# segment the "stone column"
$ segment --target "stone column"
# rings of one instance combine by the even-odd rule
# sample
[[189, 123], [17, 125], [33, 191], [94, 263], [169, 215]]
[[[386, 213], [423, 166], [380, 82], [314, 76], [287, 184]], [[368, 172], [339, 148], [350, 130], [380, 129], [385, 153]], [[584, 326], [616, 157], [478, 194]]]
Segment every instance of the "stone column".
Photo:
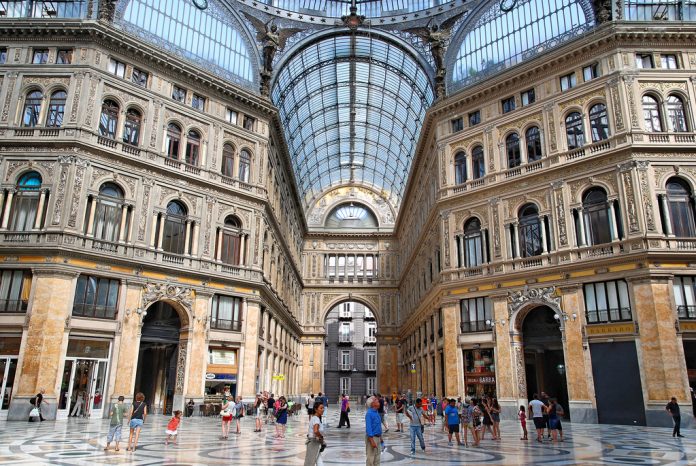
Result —
[[223, 234], [222, 229], [217, 229], [216, 245], [215, 260], [219, 262], [221, 261], [222, 249], [222, 244]]
[[646, 406], [646, 420], [648, 426], [658, 426], [671, 427], [672, 421], [665, 413], [664, 407], [672, 396], [677, 397], [682, 408], [682, 422], [688, 425], [691, 417], [690, 393], [684, 360], [679, 356], [683, 351], [679, 346], [681, 340], [677, 338], [671, 280], [666, 276], [648, 276], [630, 279], [629, 284], [632, 288], [634, 317], [638, 324], [639, 331], [638, 348], [638, 355], [641, 372], [642, 385]]
[[27, 420], [31, 407], [28, 400], [42, 389], [46, 390], [44, 397], [48, 403], [42, 409], [43, 418], [55, 420], [61, 379], [67, 347], [75, 285], [76, 272], [51, 269], [33, 269], [33, 296], [27, 316], [28, 322], [23, 340], [23, 352], [20, 367], [17, 376], [17, 383], [8, 414], [8, 420]]
[[[196, 291], [191, 311], [192, 315], [188, 331], [188, 345], [186, 359], [187, 375], [182, 392], [183, 398], [179, 401], [175, 393], [174, 408], [182, 410], [187, 400], [193, 399], [196, 404], [203, 403], [204, 397], [205, 377], [208, 359], [208, 352], [207, 333], [209, 317], [210, 298], [212, 297], [212, 292]], [[187, 343], [181, 340], [180, 345], [184, 345]]]
[[492, 301], [493, 319], [496, 323], [492, 326], [495, 333], [495, 361], [497, 392], [502, 411], [502, 418], [507, 419], [514, 418], [520, 404], [526, 404], [525, 400], [519, 402], [520, 398], [526, 399], [526, 393], [519, 394], [518, 383], [516, 376], [517, 370], [516, 358], [512, 335], [513, 323], [508, 322], [509, 318], [507, 299], [505, 294], [489, 296]]
[[593, 403], [593, 383], [592, 370], [589, 363], [589, 349], [584, 345], [582, 330], [584, 323], [584, 314], [578, 311], [584, 308], [580, 284], [561, 288], [562, 303], [561, 307], [566, 313], [567, 320], [563, 321], [562, 335], [564, 351], [565, 374], [568, 390], [570, 416], [573, 422], [590, 423], [597, 423], [597, 414], [596, 407]]
[[190, 243], [191, 225], [191, 221], [187, 220], [185, 224], [185, 238], [184, 251], [184, 255], [189, 255], [190, 251]]
[[159, 218], [159, 233], [156, 246], [159, 251], [163, 250], [162, 249], [163, 243], [164, 225], [165, 223], [165, 218], [166, 214], [162, 213]]
[[244, 359], [240, 359], [240, 366], [243, 366], [244, 370], [243, 378], [238, 381], [239, 393], [246, 399], [253, 399], [256, 392], [256, 378], [258, 359], [259, 337], [260, 303], [254, 301], [250, 301], [245, 298], [244, 300], [246, 304], [244, 306], [246, 311], [243, 315], [244, 323], [244, 341], [243, 345]]
[[246, 234], [241, 234], [240, 237], [240, 258], [239, 265], [245, 266], [246, 256]]
[[90, 209], [87, 224], [87, 228], [86, 232], [87, 236], [92, 236], [93, 234], [94, 223], [95, 213], [97, 204], [97, 200], [94, 196], [90, 196]]
[[141, 296], [143, 283], [128, 281], [124, 284], [126, 288], [124, 303], [120, 304], [118, 316], [121, 327], [120, 343], [118, 352], [112, 355], [111, 364], [115, 364], [118, 369], [115, 374], [115, 379], [112, 383], [113, 390], [110, 394], [112, 403], [114, 403], [119, 395], [125, 396], [128, 403], [132, 400], [139, 356], [140, 338], [140, 331], [143, 317], [136, 311], [142, 306]]
[[151, 226], [152, 230], [151, 229], [150, 246], [155, 249], [157, 245], [156, 241], [157, 235], [156, 236], [158, 221], [158, 214], [154, 213], [152, 224]]
[[38, 230], [41, 226], [43, 220], [43, 216], [47, 189], [40, 189], [40, 196], [38, 205], [37, 210], [35, 222], [34, 229]]
[[659, 196], [663, 214], [664, 214], [664, 220], [665, 234], [669, 236], [673, 235], [671, 218], [671, 214], [669, 208], [667, 196], [665, 193]]
[[121, 219], [118, 238], [119, 242], [124, 243], [126, 239], [125, 236], [128, 211], [128, 207], [125, 203], [122, 207]]
[[546, 216], [541, 216], [540, 219], [541, 237], [542, 249], [542, 253], [547, 255], [548, 251], [547, 243], [546, 228]]
[[5, 207], [2, 219], [1, 229], [4, 230], [8, 229], [9, 218], [13, 200], [15, 189], [11, 188], [12, 189], [8, 189], [7, 199], [6, 200]]
[[191, 250], [191, 255], [195, 257], [199, 256], [198, 255], [199, 233], [200, 231], [199, 222], [193, 222], [193, 234]]
[[458, 373], [460, 369], [458, 366], [458, 354], [459, 350], [458, 339], [459, 330], [458, 302], [448, 302], [443, 304], [441, 315], [443, 320], [442, 324], [443, 332], [443, 353], [445, 372], [445, 385], [443, 388], [443, 394], [450, 397], [463, 393], [464, 387], [459, 385], [459, 380]]
[[586, 235], [585, 231], [584, 212], [582, 207], [577, 209], [579, 228], [579, 233], [578, 244], [583, 247], [586, 246]]
[[514, 255], [513, 253], [514, 258], [522, 257], [523, 256], [520, 254], [519, 239], [518, 224], [519, 223], [516, 222], [512, 223], [512, 230], [513, 240], [515, 248]]
[[608, 213], [610, 222], [611, 232], [611, 237], [612, 241], [616, 241], [619, 239], [616, 215], [614, 205], [614, 201], [609, 199], [608, 204]]

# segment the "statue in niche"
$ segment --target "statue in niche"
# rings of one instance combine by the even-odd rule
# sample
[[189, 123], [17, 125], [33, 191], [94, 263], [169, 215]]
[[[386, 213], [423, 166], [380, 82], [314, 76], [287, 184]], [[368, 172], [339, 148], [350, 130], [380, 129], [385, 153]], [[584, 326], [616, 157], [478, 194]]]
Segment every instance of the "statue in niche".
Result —
[[424, 27], [413, 28], [405, 29], [406, 32], [416, 35], [425, 45], [429, 47], [434, 63], [435, 71], [436, 97], [440, 99], [445, 97], [445, 77], [446, 73], [445, 62], [445, 56], [452, 28], [457, 21], [464, 13], [459, 13], [446, 20], [441, 24], [431, 24], [432, 20]]
[[287, 28], [279, 29], [277, 25], [270, 20], [265, 23], [257, 18], [245, 12], [244, 13], [245, 17], [250, 21], [256, 31], [256, 38], [262, 45], [263, 49], [260, 93], [265, 96], [270, 96], [270, 82], [273, 70], [273, 62], [275, 55], [278, 50], [283, 50], [289, 37], [303, 30], [298, 28]]

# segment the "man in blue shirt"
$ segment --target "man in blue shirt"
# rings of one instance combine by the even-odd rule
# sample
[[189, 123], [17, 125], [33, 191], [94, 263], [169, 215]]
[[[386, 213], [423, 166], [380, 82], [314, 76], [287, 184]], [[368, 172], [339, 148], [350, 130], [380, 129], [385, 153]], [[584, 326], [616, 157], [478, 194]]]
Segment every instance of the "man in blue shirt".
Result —
[[453, 432], [456, 436], [457, 442], [460, 445], [462, 445], [459, 434], [459, 425], [460, 421], [459, 412], [456, 407], [455, 401], [452, 397], [443, 414], [447, 420], [449, 445], [452, 446], [452, 436]]
[[365, 442], [366, 446], [366, 466], [375, 466], [380, 464], [381, 448], [381, 439], [382, 433], [381, 422], [381, 418], [378, 412], [380, 405], [379, 399], [375, 396], [373, 396], [368, 399], [367, 404], [369, 408], [366, 414], [365, 420], [366, 428], [366, 438]]

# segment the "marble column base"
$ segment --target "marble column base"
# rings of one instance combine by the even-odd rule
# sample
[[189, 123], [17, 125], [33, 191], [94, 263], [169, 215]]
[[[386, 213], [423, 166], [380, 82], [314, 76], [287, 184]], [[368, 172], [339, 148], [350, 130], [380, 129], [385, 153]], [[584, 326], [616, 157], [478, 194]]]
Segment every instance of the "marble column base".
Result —
[[590, 401], [569, 401], [569, 411], [571, 422], [594, 424], [598, 423], [597, 411]]
[[[30, 412], [33, 407], [29, 401], [33, 396], [15, 396], [13, 397], [9, 407], [7, 419], [13, 421], [28, 421]], [[45, 420], [55, 420], [57, 411], [57, 402], [55, 397], [44, 396], [44, 403], [42, 403], [41, 413]]]

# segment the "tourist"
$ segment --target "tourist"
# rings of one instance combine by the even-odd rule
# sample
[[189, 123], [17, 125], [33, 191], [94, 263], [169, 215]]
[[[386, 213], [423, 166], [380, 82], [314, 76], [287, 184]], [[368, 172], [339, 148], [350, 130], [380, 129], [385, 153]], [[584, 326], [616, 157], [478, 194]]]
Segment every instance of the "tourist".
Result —
[[129, 418], [129, 426], [130, 430], [127, 451], [136, 451], [139, 437], [142, 427], [147, 416], [147, 407], [144, 401], [145, 397], [142, 392], [138, 392], [135, 397], [135, 400], [131, 407], [128, 418]]
[[[463, 435], [463, 440], [465, 447], [468, 447], [468, 432], [471, 428], [471, 423], [473, 412], [473, 407], [465, 401], [460, 403], [460, 419], [461, 431]], [[472, 436], [475, 440], [476, 436], [476, 432], [472, 430]]]
[[261, 393], [257, 393], [255, 402], [254, 406], [255, 424], [255, 428], [254, 432], [260, 432], [262, 431], [264, 406], [264, 402]]
[[[449, 432], [448, 426], [447, 417], [445, 414], [445, 409], [449, 406], [450, 402], [450, 400], [445, 397], [443, 397], [440, 408], [441, 408], [442, 416], [442, 431], [447, 433], [448, 432]], [[458, 421], [457, 426], [459, 423]], [[456, 409], [456, 404], [455, 407]]]
[[408, 405], [412, 405], [413, 401], [413, 394], [411, 391], [411, 389], [407, 389], [407, 397]]
[[173, 440], [174, 444], [177, 442], [178, 430], [181, 420], [182, 412], [183, 411], [177, 410], [173, 412], [173, 416], [167, 425], [166, 433], [167, 437], [165, 441], [165, 445], [168, 445], [170, 440]]
[[431, 406], [427, 396], [422, 396], [421, 401], [421, 406], [423, 413], [424, 420], [424, 424], [428, 424], [429, 425], [431, 424], [430, 419], [430, 413], [429, 411]]
[[667, 413], [671, 415], [673, 422], [674, 426], [672, 434], [673, 437], [684, 437], [680, 432], [680, 425], [681, 421], [680, 410], [676, 397], [672, 397], [670, 402], [666, 405], [666, 409]]
[[491, 408], [488, 397], [483, 396], [479, 405], [479, 409], [481, 410], [483, 423], [481, 433], [480, 439], [485, 441], [485, 436], [486, 430], [490, 432], [492, 436], [492, 440], [496, 440], [495, 432], [494, 434], [493, 429], [493, 419], [491, 415]]
[[42, 405], [46, 405], [50, 404], [48, 402], [44, 400], [45, 389], [41, 387], [38, 394], [34, 397], [34, 401], [33, 405], [37, 408], [39, 414], [39, 418], [42, 423], [45, 420], [42, 414]]
[[480, 442], [481, 436], [482, 425], [481, 420], [482, 413], [479, 407], [479, 401], [475, 398], [470, 399], [470, 411], [472, 415], [471, 419], [472, 423], [472, 429], [474, 440], [474, 446], [478, 446]]
[[312, 412], [314, 413], [309, 423], [306, 445], [307, 447], [304, 466], [322, 465], [323, 463], [320, 458], [321, 452], [325, 449], [326, 445], [324, 438], [325, 426], [322, 422], [322, 418], [324, 411], [324, 406], [322, 402], [317, 401], [312, 407]]
[[443, 413], [443, 417], [446, 421], [448, 429], [448, 437], [449, 445], [452, 446], [452, 434], [455, 434], [457, 441], [457, 445], [461, 445], [465, 444], [460, 440], [459, 429], [460, 419], [459, 412], [456, 407], [456, 403], [454, 399], [450, 399]]
[[374, 396], [377, 398], [379, 404], [378, 409], [378, 413], [380, 417], [380, 421], [383, 426], [384, 424], [384, 432], [388, 432], [388, 427], [385, 415], [385, 400], [383, 396], [378, 393]]
[[312, 393], [307, 397], [306, 404], [307, 413], [310, 421], [314, 415], [315, 398], [314, 394]]
[[225, 402], [223, 403], [221, 412], [222, 424], [222, 439], [226, 439], [228, 438], [230, 423], [232, 419], [232, 412], [234, 408], [234, 403], [231, 396], [225, 397]]
[[[548, 429], [548, 425], [549, 417], [545, 410], [544, 412], [543, 419], [544, 422], [544, 426], [547, 430], [548, 439], [549, 438], [551, 438], [551, 433], [550, 429]], [[543, 391], [542, 391], [539, 398], [542, 403], [547, 407], [549, 406], [549, 396]], [[542, 432], [542, 436], [543, 438], [543, 434]]]
[[245, 406], [242, 400], [242, 396], [237, 396], [237, 401], [234, 405], [234, 416], [236, 427], [236, 434], [241, 434], [240, 425], [240, 420], [244, 417], [245, 413]]
[[340, 418], [338, 428], [341, 428], [344, 424], [347, 425], [347, 428], [350, 428], [350, 421], [348, 415], [350, 411], [350, 407], [349, 398], [346, 394], [342, 394], [341, 397]]
[[523, 434], [523, 437], [519, 439], [522, 440], [528, 440], [528, 434], [526, 424], [526, 419], [527, 419], [525, 406], [524, 405], [520, 405], [518, 413], [518, 416]]
[[396, 432], [404, 432], [404, 428], [403, 424], [404, 422], [404, 418], [405, 406], [406, 400], [404, 395], [399, 395], [395, 401], [396, 423]]
[[436, 422], [437, 409], [438, 401], [434, 393], [432, 393], [430, 399], [429, 413], [430, 417], [431, 424], [434, 426]]
[[378, 411], [380, 407], [380, 400], [379, 395], [369, 397], [367, 403], [368, 409], [365, 417], [366, 431], [365, 443], [366, 445], [366, 466], [372, 466], [379, 465], [381, 454], [382, 420]]
[[548, 429], [551, 434], [553, 442], [556, 442], [558, 437], [557, 433], [558, 423], [558, 415], [557, 413], [555, 399], [551, 398], [545, 410], [546, 414], [548, 417]]
[[425, 444], [423, 436], [424, 424], [423, 413], [421, 405], [421, 400], [417, 398], [415, 401], [415, 405], [409, 405], [405, 412], [406, 417], [408, 417], [410, 422], [410, 451], [411, 455], [415, 455], [415, 438], [418, 437], [420, 445], [422, 451], [425, 451]]
[[285, 438], [285, 432], [288, 416], [288, 408], [286, 400], [284, 396], [280, 396], [278, 400], [278, 407], [276, 411], [276, 438]]
[[117, 403], [112, 406], [109, 414], [110, 420], [110, 425], [107, 437], [107, 444], [103, 451], [108, 451], [112, 441], [115, 441], [115, 451], [120, 451], [119, 445], [121, 438], [122, 427], [125, 409], [124, 402], [124, 396], [119, 396]]
[[190, 399], [187, 404], [186, 407], [187, 418], [188, 417], [192, 417], [194, 413], [195, 405], [195, 403], [193, 399]]
[[554, 402], [557, 415], [557, 429], [559, 437], [559, 441], [563, 441], [564, 440], [562, 423], [561, 421], [565, 414], [563, 407], [559, 404], [557, 399], [554, 399]]
[[532, 416], [537, 434], [537, 441], [542, 443], [543, 439], [543, 432], [545, 427], [544, 416], [544, 411], [545, 405], [538, 399], [538, 395], [535, 393], [533, 396], [533, 400], [529, 404], [529, 410]]
[[497, 398], [494, 397], [490, 404], [490, 414], [492, 419], [493, 425], [493, 431], [494, 439], [499, 440], [501, 439], [500, 426], [500, 413], [501, 409], [499, 404]]
[[84, 391], [79, 391], [73, 408], [70, 414], [71, 417], [79, 417], [83, 415], [82, 411], [83, 411], [85, 400], [85, 396]]
[[275, 422], [275, 403], [276, 401], [272, 392], [268, 397], [266, 401], [266, 418], [265, 423], [271, 422]]

